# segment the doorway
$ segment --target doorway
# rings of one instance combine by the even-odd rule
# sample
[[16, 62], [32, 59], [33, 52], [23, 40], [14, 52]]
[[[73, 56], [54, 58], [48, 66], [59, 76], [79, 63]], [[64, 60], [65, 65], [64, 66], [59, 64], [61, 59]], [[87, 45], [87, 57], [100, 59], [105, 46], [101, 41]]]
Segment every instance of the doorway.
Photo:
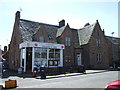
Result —
[[32, 48], [30, 47], [28, 48], [26, 48], [26, 71], [28, 71], [32, 70]]
[[82, 65], [81, 57], [81, 53], [80, 53], [78, 54], [77, 55], [77, 64], [78, 66]]

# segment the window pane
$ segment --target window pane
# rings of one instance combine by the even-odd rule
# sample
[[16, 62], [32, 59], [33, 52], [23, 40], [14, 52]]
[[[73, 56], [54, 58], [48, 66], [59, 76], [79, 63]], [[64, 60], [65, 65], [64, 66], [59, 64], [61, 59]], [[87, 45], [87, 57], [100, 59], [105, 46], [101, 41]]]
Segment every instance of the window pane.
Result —
[[49, 66], [53, 66], [53, 61], [49, 61]]
[[[60, 63], [60, 50], [58, 49], [50, 49], [49, 52], [49, 65], [52, 66], [58, 66], [58, 60]], [[54, 62], [51, 62], [52, 61]]]
[[68, 46], [68, 41], [66, 36], [65, 41], [65, 45]]
[[68, 46], [70, 46], [70, 37], [68, 37]]
[[71, 38], [70, 37], [66, 37], [65, 40], [65, 44], [66, 46], [70, 46], [71, 40]]
[[96, 39], [96, 43], [98, 47], [98, 39]]
[[49, 54], [49, 60], [54, 60], [54, 49], [50, 49]]
[[54, 66], [58, 66], [58, 61], [54, 61]]
[[40, 37], [40, 42], [44, 42], [44, 37]]
[[40, 66], [40, 67], [48, 65], [47, 64], [47, 49], [41, 48], [35, 48], [35, 62], [34, 60], [35, 66]]
[[60, 60], [60, 51], [61, 50], [57, 49], [55, 51], [55, 58], [56, 60]]
[[25, 50], [25, 49], [22, 49], [22, 59], [25, 59], [25, 53], [26, 55]]

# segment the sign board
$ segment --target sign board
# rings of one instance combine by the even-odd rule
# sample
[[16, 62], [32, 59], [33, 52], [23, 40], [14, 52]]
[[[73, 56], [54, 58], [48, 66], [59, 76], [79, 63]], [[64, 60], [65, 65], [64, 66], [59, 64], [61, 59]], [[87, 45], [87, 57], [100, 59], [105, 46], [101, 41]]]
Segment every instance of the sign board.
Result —
[[60, 44], [48, 43], [34, 42], [24, 42], [20, 44], [19, 47], [20, 49], [26, 47], [36, 47], [49, 48], [60, 49], [64, 49], [66, 47], [62, 44]]

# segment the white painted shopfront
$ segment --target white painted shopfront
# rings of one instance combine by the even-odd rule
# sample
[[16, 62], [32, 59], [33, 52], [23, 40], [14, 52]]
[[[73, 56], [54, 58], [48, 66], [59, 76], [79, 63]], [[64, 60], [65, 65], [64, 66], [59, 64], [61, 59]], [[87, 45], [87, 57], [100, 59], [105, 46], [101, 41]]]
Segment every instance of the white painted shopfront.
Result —
[[36, 67], [63, 67], [63, 53], [64, 45], [62, 44], [45, 43], [38, 42], [24, 42], [20, 44], [19, 47], [21, 52], [20, 59], [20, 67], [23, 67], [23, 71], [25, 72], [28, 71], [28, 70], [33, 72], [35, 66]]

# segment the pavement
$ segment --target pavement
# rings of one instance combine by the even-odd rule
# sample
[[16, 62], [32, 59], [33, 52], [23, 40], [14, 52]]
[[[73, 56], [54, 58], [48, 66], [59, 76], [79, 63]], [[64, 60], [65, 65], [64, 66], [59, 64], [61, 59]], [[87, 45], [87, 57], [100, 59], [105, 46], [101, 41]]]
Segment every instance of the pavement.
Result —
[[[5, 81], [10, 79], [19, 81], [24, 80], [22, 81], [27, 80], [33, 80], [34, 81], [38, 79], [41, 79], [41, 77], [42, 76], [38, 75], [35, 77], [32, 76], [32, 74], [18, 74], [17, 72], [9, 71], [11, 70], [6, 70], [3, 74], [3, 76], [0, 80], [0, 85], [3, 85], [4, 87], [4, 83]], [[69, 77], [67, 78], [71, 77], [72, 79], [72, 76], [81, 76], [79, 75], [83, 76], [86, 75], [84, 76], [95, 75], [97, 73], [101, 73], [102, 75], [102, 72], [108, 72], [112, 70], [86, 70], [86, 72], [84, 73], [68, 73], [59, 75], [47, 76], [46, 75], [46, 80], [45, 80], [47, 83], [47, 79], [50, 80], [54, 80], [54, 78], [58, 79], [56, 78], [61, 78], [62, 80], [62, 77]]]
[[[74, 76], [86, 74], [91, 74], [98, 73], [107, 72], [109, 70], [86, 70], [86, 72], [84, 73], [69, 73], [57, 75], [52, 76], [48, 76], [46, 77], [47, 79], [54, 78], [66, 77], [70, 76]], [[41, 78], [39, 76], [35, 78]]]
[[[47, 76], [46, 75], [46, 79], [53, 78], [57, 78], [64, 77], [73, 76], [85, 74], [89, 74], [100, 73], [110, 71], [108, 70], [86, 70], [86, 72], [84, 73], [69, 73], [57, 75]], [[35, 79], [41, 78], [39, 74], [38, 73], [36, 77], [32, 77], [34, 76], [31, 74], [24, 74], [26, 73], [19, 74], [16, 72], [8, 70], [7, 70], [5, 71], [4, 72], [2, 78], [3, 79], [5, 79], [11, 77], [15, 77], [13, 76], [17, 77], [15, 76], [22, 78], [37, 78]]]

